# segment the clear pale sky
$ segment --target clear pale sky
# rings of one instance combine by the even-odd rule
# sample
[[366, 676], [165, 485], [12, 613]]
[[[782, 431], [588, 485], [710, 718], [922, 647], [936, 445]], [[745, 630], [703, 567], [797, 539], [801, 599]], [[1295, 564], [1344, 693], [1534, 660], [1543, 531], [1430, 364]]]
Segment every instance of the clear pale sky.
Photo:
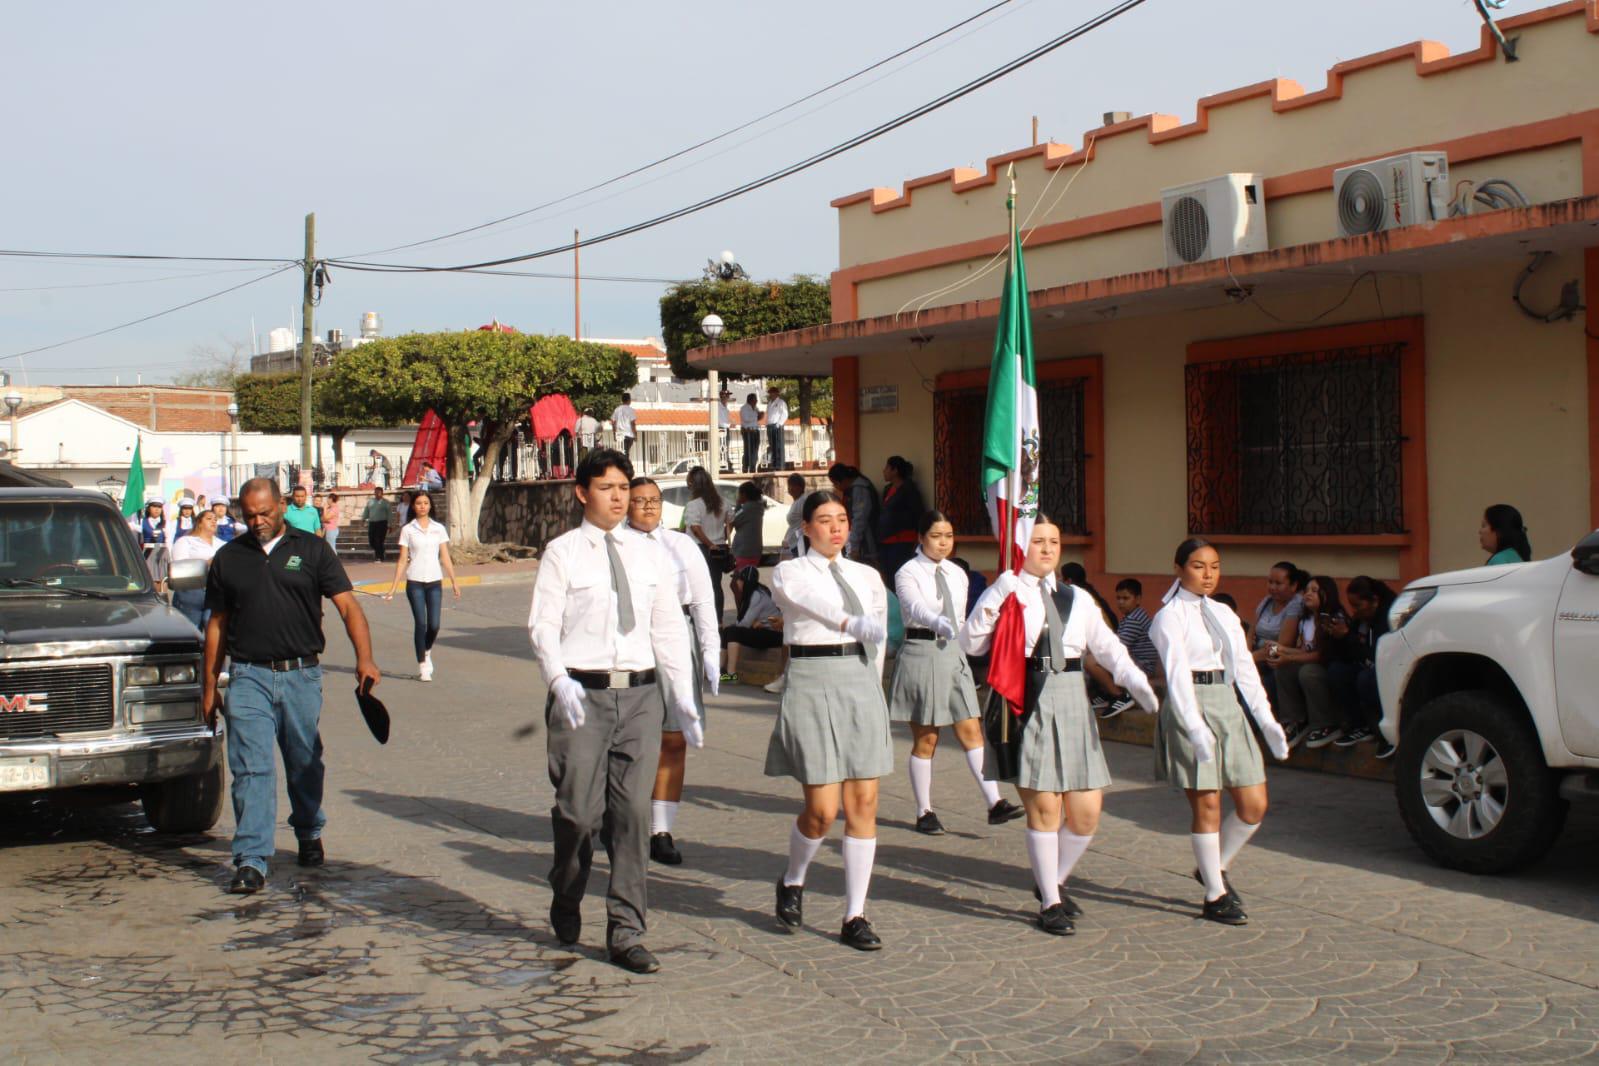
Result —
[[[344, 256], [440, 234], [532, 206], [628, 170], [785, 103], [982, 9], [985, 0], [814, 0], [801, 4], [683, 0], [672, 3], [398, 2], [280, 3], [31, 4], [11, 8], [0, 44], [1, 248], [299, 258], [306, 211], [317, 212], [319, 255]], [[671, 278], [696, 276], [706, 259], [730, 247], [756, 278], [828, 273], [837, 263], [832, 197], [983, 159], [1028, 144], [1035, 113], [1043, 136], [1076, 146], [1108, 109], [1192, 116], [1197, 97], [1278, 75], [1318, 89], [1331, 63], [1426, 36], [1460, 50], [1476, 45], [1480, 24], [1469, 0], [1276, 0], [1149, 0], [1143, 6], [994, 85], [865, 147], [729, 204], [583, 253], [583, 273]], [[1016, 0], [936, 52], [918, 52], [863, 89], [860, 82], [665, 168], [486, 233], [394, 254], [392, 261], [437, 264], [482, 260], [551, 246], [667, 211], [803, 158], [970, 79], [1107, 8], [1111, 0]], [[256, 276], [250, 272], [151, 280], [221, 268], [1, 259], [0, 368], [19, 368], [8, 355], [159, 311]], [[143, 325], [26, 358], [30, 383], [162, 380], [196, 362], [195, 347], [249, 340], [251, 327], [298, 326], [299, 273], [291, 272]], [[316, 327], [357, 331], [361, 311], [380, 311], [387, 332], [471, 328], [495, 318], [528, 331], [572, 332], [571, 280], [338, 272], [318, 311]], [[658, 334], [658, 284], [590, 282], [582, 287], [585, 336], [624, 337]], [[570, 254], [519, 268], [570, 274]], [[1504, 15], [1544, 5], [1511, 0]]]

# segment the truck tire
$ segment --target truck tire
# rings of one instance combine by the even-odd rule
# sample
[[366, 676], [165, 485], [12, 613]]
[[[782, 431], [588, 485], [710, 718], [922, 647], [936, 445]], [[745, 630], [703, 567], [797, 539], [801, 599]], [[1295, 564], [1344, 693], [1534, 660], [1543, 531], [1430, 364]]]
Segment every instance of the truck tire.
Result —
[[1442, 866], [1479, 874], [1510, 872], [1535, 862], [1547, 852], [1562, 828], [1568, 805], [1558, 794], [1558, 778], [1546, 766], [1535, 730], [1501, 697], [1489, 691], [1469, 690], [1445, 694], [1427, 703], [1404, 727], [1396, 755], [1396, 787], [1399, 810], [1406, 827], [1421, 849]]
[[224, 766], [220, 758], [216, 765], [202, 773], [141, 786], [141, 800], [148, 821], [157, 832], [172, 834], [191, 834], [207, 832], [215, 826], [221, 816], [224, 798]]

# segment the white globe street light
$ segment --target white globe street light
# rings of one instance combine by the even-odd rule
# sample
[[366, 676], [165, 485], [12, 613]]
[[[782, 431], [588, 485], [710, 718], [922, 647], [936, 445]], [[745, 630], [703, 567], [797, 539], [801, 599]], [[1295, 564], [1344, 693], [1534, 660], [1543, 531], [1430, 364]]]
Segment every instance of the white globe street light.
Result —
[[23, 403], [23, 397], [13, 389], [4, 395], [4, 402], [9, 412], [9, 456], [14, 456], [18, 450], [18, 431], [17, 414], [18, 410]]
[[705, 316], [700, 323], [700, 327], [704, 335], [714, 342], [721, 336], [725, 328], [724, 320], [718, 315], [713, 313]]

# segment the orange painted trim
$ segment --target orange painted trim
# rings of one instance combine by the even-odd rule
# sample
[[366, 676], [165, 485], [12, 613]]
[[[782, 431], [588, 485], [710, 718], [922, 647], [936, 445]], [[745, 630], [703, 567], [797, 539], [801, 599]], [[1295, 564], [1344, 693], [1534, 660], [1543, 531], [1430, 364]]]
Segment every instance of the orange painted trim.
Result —
[[1189, 344], [1186, 361], [1190, 364], [1285, 355], [1314, 350], [1396, 343], [1405, 345], [1400, 365], [1402, 451], [1401, 456], [1401, 504], [1407, 532], [1402, 534], [1294, 537], [1219, 534], [1212, 538], [1217, 543], [1291, 546], [1296, 544], [1353, 547], [1397, 547], [1400, 577], [1405, 583], [1427, 575], [1430, 565], [1430, 500], [1428, 492], [1426, 446], [1426, 360], [1424, 318], [1411, 317], [1199, 341]]
[[1254, 546], [1361, 548], [1405, 548], [1411, 546], [1413, 538], [1410, 534], [1345, 535], [1306, 535], [1280, 536], [1245, 534], [1216, 534], [1204, 533], [1198, 535], [1215, 545]]
[[[1590, 525], [1599, 529], [1599, 245], [1586, 250], [1584, 255], [1586, 348], [1587, 354], [1590, 502]], [[1583, 190], [1588, 195], [1599, 195], [1599, 128], [1589, 129], [1584, 139], [1582, 160]]]
[[834, 389], [834, 443], [835, 461], [857, 466], [860, 461], [859, 356], [837, 357], [832, 360], [832, 373]]
[[838, 277], [836, 273], [830, 278], [830, 306], [831, 322], [836, 323], [850, 321], [859, 316], [857, 286]]

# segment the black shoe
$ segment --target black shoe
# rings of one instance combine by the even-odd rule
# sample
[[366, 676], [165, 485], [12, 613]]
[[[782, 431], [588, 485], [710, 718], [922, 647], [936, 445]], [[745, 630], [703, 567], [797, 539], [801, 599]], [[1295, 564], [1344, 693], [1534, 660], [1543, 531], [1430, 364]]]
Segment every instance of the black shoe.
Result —
[[323, 845], [320, 839], [299, 840], [297, 858], [298, 865], [302, 867], [312, 867], [323, 866], [325, 859], [325, 854]]
[[777, 882], [775, 914], [784, 932], [800, 928], [803, 922], [803, 885], [793, 886], [785, 884], [781, 877]]
[[1124, 696], [1113, 701], [1103, 710], [1099, 712], [1099, 719], [1104, 720], [1109, 720], [1137, 706], [1136, 700], [1129, 696]]
[[1311, 731], [1305, 738], [1305, 746], [1310, 750], [1316, 750], [1334, 743], [1343, 736], [1342, 730], [1335, 727], [1321, 727]]
[[1068, 917], [1075, 918], [1083, 916], [1082, 908], [1066, 893], [1063, 887], [1060, 892], [1061, 905]]
[[861, 915], [847, 921], [842, 928], [840, 939], [843, 944], [861, 951], [874, 951], [882, 949], [882, 940], [875, 934], [865, 916]]
[[1307, 722], [1297, 722], [1284, 727], [1285, 738], [1290, 752], [1307, 738], [1310, 732]]
[[1394, 755], [1396, 750], [1395, 746], [1389, 743], [1379, 735], [1374, 755], [1376, 759], [1383, 760], [1388, 759]]
[[265, 875], [253, 866], [241, 865], [236, 868], [235, 874], [229, 885], [228, 892], [232, 894], [247, 895], [259, 892], [265, 885]]
[[1362, 726], [1346, 732], [1340, 739], [1335, 742], [1335, 746], [1341, 748], [1350, 748], [1377, 738], [1375, 732], [1369, 728]]
[[1039, 926], [1043, 931], [1052, 935], [1061, 936], [1071, 935], [1076, 931], [1072, 918], [1067, 912], [1064, 904], [1057, 904], [1046, 908], [1039, 913], [1038, 921]]
[[656, 972], [661, 968], [658, 959], [646, 948], [641, 944], [635, 944], [621, 951], [612, 950], [609, 954], [610, 961], [615, 965], [636, 974], [647, 974]]
[[683, 861], [682, 854], [676, 846], [670, 833], [653, 833], [650, 842], [650, 856], [653, 861], [668, 865], [680, 865]]
[[946, 831], [936, 814], [929, 809], [918, 817], [915, 824], [915, 830], [920, 833], [932, 836], [944, 835]]
[[552, 903], [550, 914], [551, 925], [560, 943], [566, 947], [577, 943], [581, 935], [581, 915], [576, 909], [568, 910]]
[[1024, 816], [1025, 809], [1002, 798], [991, 807], [988, 812], [988, 824], [993, 825], [1000, 825]]
[[1204, 902], [1201, 918], [1231, 926], [1241, 926], [1247, 924], [1247, 916], [1239, 903], [1228, 893], [1215, 900]]
[[[1236, 904], [1241, 907], [1241, 898], [1232, 885], [1225, 871], [1223, 871], [1222, 878], [1226, 893], [1226, 897]], [[1204, 882], [1203, 877], [1199, 870], [1195, 869], [1193, 873], [1194, 879], [1203, 886]]]

